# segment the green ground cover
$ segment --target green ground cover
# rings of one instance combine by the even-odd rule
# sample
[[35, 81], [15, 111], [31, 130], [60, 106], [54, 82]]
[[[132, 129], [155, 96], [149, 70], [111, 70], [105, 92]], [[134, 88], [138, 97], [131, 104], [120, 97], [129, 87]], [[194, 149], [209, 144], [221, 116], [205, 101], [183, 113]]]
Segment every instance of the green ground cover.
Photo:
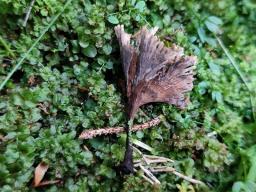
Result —
[[[256, 191], [256, 127], [253, 116], [253, 106], [255, 106], [256, 70], [256, 3], [252, 0], [214, 0], [210, 1], [180, 0], [117, 1], [113, 0], [73, 0], [65, 7], [65, 1], [45, 0], [36, 0], [32, 8], [27, 24], [23, 24], [31, 0], [0, 0], [0, 81], [1, 85], [0, 102], [0, 191], [181, 191], [218, 191], [249, 192]], [[123, 158], [125, 147], [125, 134], [100, 137], [84, 141], [77, 140], [78, 135], [85, 129], [121, 125], [125, 124], [124, 99], [120, 84], [122, 77], [122, 69], [119, 54], [119, 48], [113, 29], [118, 24], [124, 24], [128, 32], [134, 33], [142, 26], [159, 26], [158, 36], [170, 47], [173, 42], [185, 48], [186, 54], [196, 55], [198, 59], [194, 89], [190, 94], [191, 103], [184, 111], [165, 104], [150, 104], [145, 106], [136, 114], [135, 123], [145, 122], [163, 113], [166, 122], [154, 128], [133, 133], [132, 137], [152, 147], [153, 154], [177, 160], [176, 169], [185, 174], [204, 182], [208, 186], [193, 185], [170, 173], [156, 175], [161, 183], [160, 187], [153, 186], [147, 182], [138, 174], [121, 178], [115, 168]], [[45, 177], [49, 179], [62, 179], [61, 183], [40, 188], [32, 188], [35, 167], [42, 161], [50, 165]], [[33, 50], [28, 51], [33, 44]], [[12, 71], [15, 65], [17, 70]]]

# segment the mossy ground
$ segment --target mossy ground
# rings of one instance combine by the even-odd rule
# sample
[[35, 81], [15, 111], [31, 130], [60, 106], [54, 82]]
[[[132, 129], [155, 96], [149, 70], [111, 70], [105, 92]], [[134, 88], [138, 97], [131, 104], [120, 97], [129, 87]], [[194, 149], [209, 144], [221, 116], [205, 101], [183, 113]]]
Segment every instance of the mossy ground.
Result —
[[[236, 1], [232, 0], [199, 1], [173, 0], [123, 1], [73, 0], [25, 59], [21, 66], [12, 76], [0, 93], [0, 183], [1, 191], [182, 191], [256, 191], [256, 157], [255, 132], [256, 126], [253, 122], [252, 106], [254, 102], [256, 82], [256, 4], [251, 0]], [[123, 158], [125, 143], [125, 135], [99, 137], [84, 141], [76, 139], [82, 130], [107, 126], [123, 125], [125, 121], [124, 99], [121, 86], [123, 79], [118, 45], [113, 29], [116, 24], [124, 24], [127, 30], [132, 33], [144, 25], [160, 27], [158, 34], [169, 47], [173, 42], [185, 48], [186, 53], [198, 56], [197, 73], [194, 88], [190, 95], [191, 104], [182, 111], [166, 104], [151, 104], [144, 106], [135, 119], [135, 123], [141, 123], [161, 114], [165, 116], [166, 122], [154, 128], [132, 134], [133, 137], [151, 146], [154, 150], [154, 154], [178, 160], [176, 167], [182, 173], [200, 180], [207, 184], [207, 189], [189, 183], [171, 174], [156, 175], [162, 183], [160, 187], [151, 186], [138, 175], [128, 176], [122, 179], [117, 173], [115, 167]], [[0, 0], [0, 82], [3, 82], [6, 77], [56, 15], [63, 9], [64, 1], [46, 0], [35, 0], [27, 25], [22, 25], [31, 0]], [[31, 186], [34, 169], [42, 160], [50, 166], [45, 178], [52, 179], [60, 178], [63, 183], [35, 189]], [[251, 94], [218, 42], [215, 34], [217, 34], [234, 58], [250, 89]], [[252, 95], [253, 101], [249, 101]]]

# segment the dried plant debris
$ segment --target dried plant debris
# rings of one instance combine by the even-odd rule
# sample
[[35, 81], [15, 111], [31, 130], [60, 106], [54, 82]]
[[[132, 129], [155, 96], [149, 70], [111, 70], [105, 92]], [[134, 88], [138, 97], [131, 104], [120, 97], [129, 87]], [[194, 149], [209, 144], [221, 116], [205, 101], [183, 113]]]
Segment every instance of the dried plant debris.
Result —
[[193, 69], [196, 62], [196, 56], [188, 56], [184, 55], [183, 48], [179, 47], [174, 44], [169, 48], [164, 45], [155, 34], [158, 31], [156, 27], [150, 30], [144, 27], [134, 35], [129, 34], [124, 31], [123, 25], [119, 25], [115, 27], [115, 32], [120, 45], [120, 51], [122, 59], [123, 68], [126, 81], [126, 93], [128, 100], [129, 109], [128, 110], [129, 118], [133, 118], [139, 107], [145, 104], [153, 102], [163, 102], [171, 104], [181, 108], [185, 107], [189, 100], [183, 95], [187, 92], [192, 90], [193, 86]]
[[[88, 139], [93, 138], [100, 135], [116, 134], [121, 133], [125, 131], [124, 127], [104, 127], [106, 128], [96, 129], [91, 129], [83, 131], [79, 136], [79, 139]], [[161, 115], [149, 121], [142, 124], [134, 125], [131, 129], [131, 131], [137, 131], [150, 128], [159, 124], [163, 118]]]
[[138, 148], [134, 147], [133, 146], [134, 151], [139, 154], [140, 158], [136, 159], [135, 161], [134, 168], [136, 172], [141, 171], [143, 172], [142, 177], [147, 181], [153, 185], [159, 185], [161, 184], [159, 180], [155, 177], [154, 173], [158, 173], [165, 172], [171, 173], [193, 184], [205, 185], [202, 181], [194, 179], [181, 173], [177, 171], [173, 165], [174, 165], [175, 161], [171, 159], [159, 156], [149, 155], [147, 155], [141, 152]]
[[39, 186], [39, 185], [41, 182], [43, 178], [49, 167], [49, 165], [44, 162], [40, 162], [42, 163], [39, 163], [37, 167], [35, 168], [34, 179], [34, 185], [35, 187]]
[[52, 180], [48, 180], [42, 181], [49, 167], [50, 166], [46, 163], [42, 161], [42, 162], [38, 164], [38, 165], [35, 169], [34, 175], [34, 179], [33, 186], [35, 187], [39, 187], [49, 185], [55, 184], [61, 182], [61, 180], [60, 179]]

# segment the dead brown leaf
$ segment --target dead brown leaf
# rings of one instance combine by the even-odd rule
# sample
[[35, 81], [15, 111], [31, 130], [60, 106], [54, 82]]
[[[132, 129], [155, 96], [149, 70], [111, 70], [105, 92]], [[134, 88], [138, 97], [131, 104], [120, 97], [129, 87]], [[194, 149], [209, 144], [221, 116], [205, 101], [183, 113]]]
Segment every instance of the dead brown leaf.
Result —
[[34, 179], [34, 187], [36, 187], [40, 186], [40, 184], [43, 178], [49, 167], [49, 165], [44, 162], [40, 162], [42, 163], [39, 163], [37, 167], [35, 168]]

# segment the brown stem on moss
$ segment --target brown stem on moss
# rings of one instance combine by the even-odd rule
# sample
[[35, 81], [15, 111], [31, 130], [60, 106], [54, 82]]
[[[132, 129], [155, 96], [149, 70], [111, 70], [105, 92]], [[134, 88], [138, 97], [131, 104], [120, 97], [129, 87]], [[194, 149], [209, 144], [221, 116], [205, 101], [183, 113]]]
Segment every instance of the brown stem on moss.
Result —
[[[89, 139], [100, 135], [117, 134], [121, 133], [125, 131], [125, 128], [123, 127], [105, 127], [107, 128], [96, 129], [92, 129], [83, 131], [79, 136], [79, 139]], [[161, 122], [162, 117], [161, 115], [147, 122], [142, 124], [136, 125], [133, 126], [130, 131], [137, 131], [145, 129], [150, 128], [157, 125]]]

